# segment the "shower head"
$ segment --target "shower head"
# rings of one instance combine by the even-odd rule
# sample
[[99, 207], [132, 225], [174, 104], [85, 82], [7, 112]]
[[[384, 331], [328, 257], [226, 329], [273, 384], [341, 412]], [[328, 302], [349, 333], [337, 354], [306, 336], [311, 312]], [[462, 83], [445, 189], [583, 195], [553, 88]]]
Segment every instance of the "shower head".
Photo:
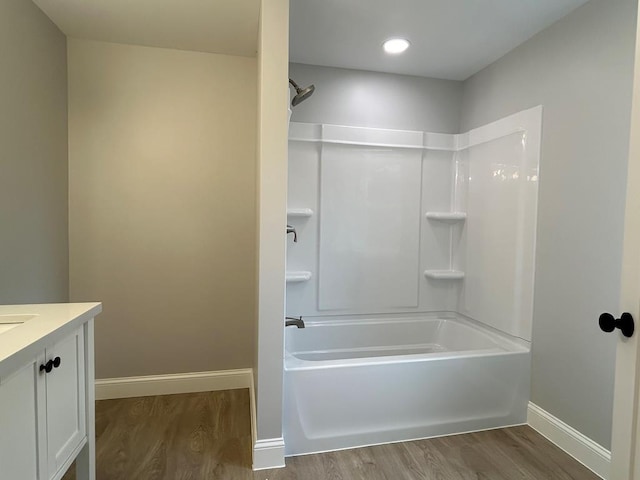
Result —
[[312, 95], [315, 89], [315, 85], [311, 85], [305, 88], [301, 88], [291, 79], [289, 79], [289, 83], [295, 88], [296, 92], [296, 96], [292, 99], [291, 104], [294, 107], [305, 100]]

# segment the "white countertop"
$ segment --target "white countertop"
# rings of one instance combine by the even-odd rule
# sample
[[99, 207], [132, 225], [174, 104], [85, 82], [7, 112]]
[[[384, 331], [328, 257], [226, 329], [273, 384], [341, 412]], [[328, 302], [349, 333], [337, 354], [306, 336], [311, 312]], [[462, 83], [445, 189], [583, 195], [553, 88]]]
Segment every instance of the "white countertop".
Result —
[[0, 333], [0, 374], [15, 367], [20, 363], [39, 353], [50, 344], [97, 315], [102, 311], [102, 303], [61, 303], [59, 304], [8, 305], [0, 305], [0, 322], [2, 322], [2, 316], [15, 315], [34, 315], [34, 317], [11, 329]]

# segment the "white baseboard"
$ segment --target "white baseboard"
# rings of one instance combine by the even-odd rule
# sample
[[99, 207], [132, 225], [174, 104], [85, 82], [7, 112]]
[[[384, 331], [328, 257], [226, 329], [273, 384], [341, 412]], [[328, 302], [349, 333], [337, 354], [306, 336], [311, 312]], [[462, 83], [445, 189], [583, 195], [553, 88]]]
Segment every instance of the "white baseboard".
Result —
[[245, 388], [253, 389], [253, 376], [252, 369], [238, 369], [232, 370], [163, 375], [103, 379], [96, 380], [96, 400], [100, 400], [174, 394], [191, 393]]
[[285, 467], [285, 456], [284, 458], [285, 449], [284, 438], [272, 438], [274, 439], [258, 440], [254, 443], [253, 454], [253, 471]]
[[592, 471], [603, 479], [608, 480], [611, 462], [611, 452], [533, 403], [529, 402], [527, 422], [531, 427]]

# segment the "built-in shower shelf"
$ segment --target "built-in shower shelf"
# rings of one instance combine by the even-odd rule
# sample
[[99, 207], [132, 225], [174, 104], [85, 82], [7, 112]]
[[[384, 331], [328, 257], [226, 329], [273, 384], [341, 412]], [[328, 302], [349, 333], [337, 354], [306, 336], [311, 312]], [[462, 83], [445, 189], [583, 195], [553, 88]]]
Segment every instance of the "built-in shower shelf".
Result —
[[443, 221], [453, 222], [464, 221], [467, 217], [466, 213], [462, 212], [426, 212], [426, 218], [429, 219]]
[[426, 270], [424, 273], [425, 277], [433, 279], [444, 280], [459, 280], [464, 278], [465, 274], [464, 272], [455, 270]]
[[287, 216], [290, 217], [311, 217], [313, 214], [313, 210], [312, 210], [308, 208], [289, 208], [291, 209], [287, 209]]
[[287, 271], [286, 274], [286, 283], [297, 283], [309, 281], [312, 277], [312, 273], [308, 271]]

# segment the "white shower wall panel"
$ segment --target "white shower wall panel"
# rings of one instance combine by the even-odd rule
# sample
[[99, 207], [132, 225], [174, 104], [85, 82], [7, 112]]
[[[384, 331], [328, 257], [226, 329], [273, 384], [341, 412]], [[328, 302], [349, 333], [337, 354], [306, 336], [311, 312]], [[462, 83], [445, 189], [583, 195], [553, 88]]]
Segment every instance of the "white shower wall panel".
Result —
[[422, 151], [415, 149], [401, 149], [334, 144], [323, 146], [321, 165], [320, 221], [319, 310], [345, 310], [368, 311], [372, 309], [402, 307], [418, 308], [419, 245]]
[[463, 143], [457, 162], [460, 196], [467, 215], [466, 224], [454, 254], [458, 267], [466, 273], [457, 311], [503, 332], [531, 341], [533, 310], [534, 270], [541, 122], [541, 108], [522, 112], [474, 130], [461, 138]]
[[536, 107], [460, 135], [293, 123], [290, 128], [290, 146], [288, 208], [312, 210], [312, 216], [287, 218], [298, 229], [298, 243], [288, 236], [287, 271], [306, 273], [298, 277], [309, 280], [287, 283], [287, 316], [307, 316], [411, 313], [420, 312], [458, 312], [511, 335], [530, 341], [531, 332], [538, 174], [542, 107]]
[[461, 311], [485, 323], [518, 336], [524, 335], [520, 328], [524, 329], [527, 325], [509, 326], [518, 315], [523, 295], [523, 285], [521, 272], [522, 264], [519, 260], [518, 255], [523, 246], [520, 232], [524, 220], [521, 215], [520, 176], [524, 154], [522, 146], [523, 133], [518, 133], [473, 147], [465, 154], [471, 180], [469, 184], [467, 210], [468, 218], [463, 241], [466, 246], [463, 259], [465, 279], [461, 300]]
[[436, 280], [427, 277], [422, 273], [427, 270], [447, 270], [451, 268], [452, 256], [451, 239], [453, 227], [451, 223], [427, 219], [426, 212], [447, 212], [452, 210], [453, 188], [453, 180], [455, 172], [455, 165], [453, 161], [454, 152], [445, 150], [426, 150], [423, 157], [421, 216], [420, 222], [421, 226], [421, 255], [419, 276], [420, 284], [420, 305], [421, 311], [454, 311], [457, 305], [460, 282]]
[[319, 231], [318, 227], [319, 169], [320, 154], [322, 148], [319, 143], [311, 142], [289, 142], [289, 157], [296, 160], [289, 161], [288, 172], [288, 210], [305, 208], [312, 211], [312, 215], [308, 217], [300, 217], [288, 216], [287, 222], [296, 228], [298, 236], [298, 242], [293, 242], [293, 235], [287, 235], [287, 271], [302, 271], [311, 273], [311, 278], [307, 282], [287, 283], [287, 315], [298, 315], [307, 314], [310, 305], [317, 305], [317, 290], [318, 239]]
[[[311, 217], [288, 216], [288, 222], [298, 230], [298, 242], [294, 244], [292, 234], [287, 237], [287, 271], [308, 271], [312, 276], [307, 282], [287, 283], [287, 316], [304, 316], [407, 312], [454, 311], [457, 307], [459, 283], [428, 280], [423, 274], [424, 270], [435, 267], [448, 269], [451, 259], [449, 225], [428, 221], [423, 212], [437, 210], [450, 211], [453, 194], [452, 181], [455, 172], [453, 160], [455, 136], [415, 132], [292, 123], [290, 127], [288, 209], [308, 208], [314, 212]], [[398, 173], [402, 178], [400, 188], [377, 195], [378, 211], [353, 212], [348, 204], [336, 202], [336, 193], [354, 195], [353, 191], [345, 191], [344, 182], [352, 182], [354, 191], [367, 175], [353, 171], [349, 155], [383, 155], [397, 156]], [[334, 249], [352, 263], [367, 250], [373, 252], [366, 243], [371, 241], [373, 234], [381, 241], [380, 234], [396, 245], [395, 250], [378, 247], [365, 271], [354, 269], [347, 276], [351, 282], [348, 289], [343, 278], [334, 278], [335, 285], [324, 286], [325, 304], [320, 304], [320, 281], [327, 276], [321, 272], [319, 260], [324, 255], [320, 237], [335, 242]], [[360, 167], [377, 176], [383, 189], [390, 179], [389, 172], [366, 162]], [[334, 201], [336, 221], [345, 231], [341, 234], [325, 220], [327, 201]], [[399, 276], [404, 276], [404, 298], [393, 298], [383, 289], [379, 295], [374, 289], [400, 288]], [[414, 237], [404, 242], [401, 231], [391, 225], [398, 221], [404, 221]], [[408, 211], [400, 211], [385, 220], [392, 202], [404, 202]], [[333, 156], [335, 161], [330, 167], [334, 176], [321, 178], [324, 160]], [[410, 249], [413, 264], [405, 263], [404, 271], [395, 264], [398, 256], [406, 255]], [[344, 267], [342, 260], [335, 260], [331, 266], [335, 272]], [[425, 141], [437, 149], [424, 149]], [[353, 298], [347, 298], [359, 290], [362, 294]], [[412, 195], [412, 205], [406, 202], [408, 194]], [[335, 298], [331, 297], [328, 288], [334, 288]], [[361, 235], [367, 228], [370, 235]], [[360, 235], [359, 243], [353, 238]]]

